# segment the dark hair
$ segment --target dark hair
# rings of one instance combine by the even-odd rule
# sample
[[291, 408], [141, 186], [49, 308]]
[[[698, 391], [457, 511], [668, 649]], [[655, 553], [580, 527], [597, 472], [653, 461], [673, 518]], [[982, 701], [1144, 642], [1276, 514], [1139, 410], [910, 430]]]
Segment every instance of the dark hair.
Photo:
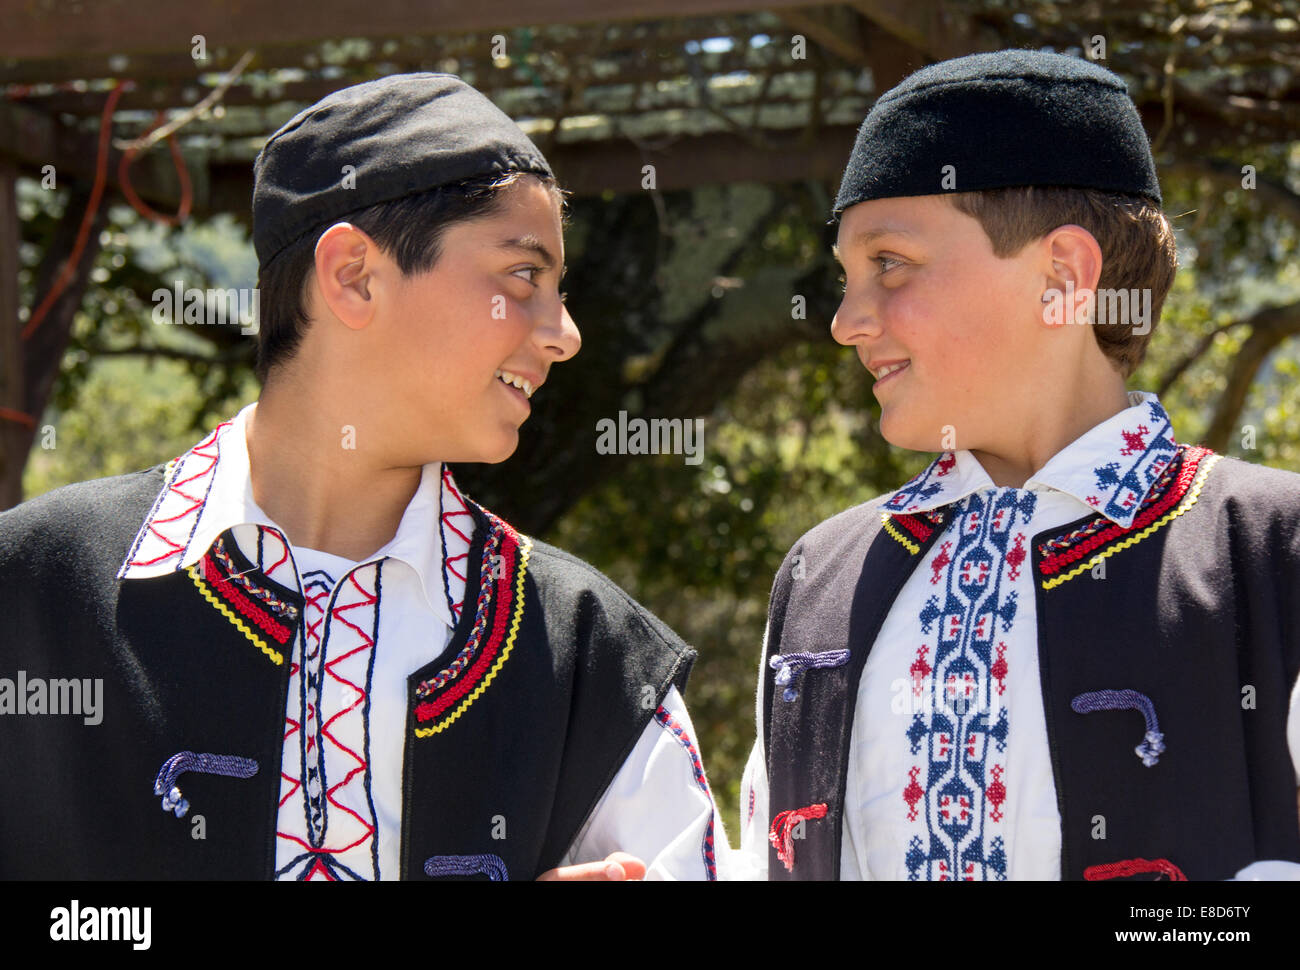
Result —
[[1151, 312], [1150, 328], [1139, 334], [1132, 319], [1112, 320], [1092, 328], [1100, 348], [1125, 378], [1129, 378], [1141, 363], [1177, 269], [1177, 249], [1172, 226], [1157, 204], [1145, 198], [1080, 188], [1052, 186], [1026, 186], [947, 195], [956, 209], [978, 220], [992, 244], [995, 255], [1005, 259], [1060, 226], [1074, 224], [1086, 229], [1097, 240], [1103, 259], [1098, 289], [1112, 291], [1151, 290]]
[[[396, 262], [404, 278], [430, 271], [440, 257], [443, 234], [453, 225], [494, 214], [500, 209], [502, 191], [526, 176], [535, 178], [551, 192], [563, 212], [564, 194], [554, 178], [522, 171], [475, 178], [391, 200], [341, 216], [330, 222], [347, 221], [370, 236], [382, 251]], [[307, 284], [314, 272], [315, 246], [326, 225], [308, 233], [275, 255], [266, 266], [258, 266], [259, 318], [256, 376], [264, 384], [273, 367], [292, 359], [309, 325], [305, 298]]]

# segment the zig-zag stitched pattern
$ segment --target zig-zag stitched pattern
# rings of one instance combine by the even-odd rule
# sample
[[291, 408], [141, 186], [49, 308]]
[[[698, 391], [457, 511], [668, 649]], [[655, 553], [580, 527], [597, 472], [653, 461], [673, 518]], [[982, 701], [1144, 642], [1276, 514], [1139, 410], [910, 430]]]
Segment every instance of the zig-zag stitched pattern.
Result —
[[[492, 632], [479, 656], [459, 682], [449, 685], [440, 696], [418, 705], [415, 712], [417, 722], [437, 721], [433, 725], [415, 728], [416, 737], [427, 738], [444, 730], [458, 719], [489, 686], [511, 654], [522, 618], [524, 602], [523, 590], [532, 543], [527, 537], [521, 536], [501, 520], [484, 510], [492, 525], [499, 523], [503, 531], [495, 619]], [[514, 599], [512, 605], [509, 596], [512, 577], [514, 581]], [[451, 713], [443, 715], [455, 704]]]
[[[146, 524], [137, 535], [128, 554], [124, 570], [134, 566], [150, 566], [184, 553], [191, 541], [214, 476], [220, 452], [219, 436], [232, 423], [228, 421], [217, 426], [210, 435], [184, 455], [170, 461], [165, 468], [165, 485], [147, 519]], [[181, 480], [173, 479], [187, 471], [186, 460], [192, 456], [207, 461], [206, 465]], [[185, 535], [182, 542], [159, 531], [159, 526], [165, 526], [177, 536]], [[137, 558], [147, 547], [149, 558]], [[158, 518], [165, 509], [170, 514]], [[207, 448], [215, 448], [213, 452], [203, 451]], [[189, 486], [190, 491], [183, 490], [181, 486]], [[201, 489], [201, 495], [190, 494]], [[177, 496], [181, 501], [172, 501]]]
[[282, 665], [284, 661], [283, 655], [271, 647], [222, 601], [214, 593], [199, 573], [199, 562], [186, 569], [201, 594], [243, 634], [278, 666]]
[[[1195, 503], [1210, 471], [1222, 456], [1204, 448], [1186, 446], [1178, 471], [1164, 493], [1141, 512], [1129, 528], [1120, 527], [1103, 518], [1089, 523], [1075, 532], [1040, 544], [1039, 570], [1044, 576], [1055, 577], [1042, 580], [1042, 588], [1051, 590], [1093, 567], [1098, 562], [1145, 539], [1191, 508]], [[1061, 575], [1053, 575], [1088, 556], [1083, 562]]]

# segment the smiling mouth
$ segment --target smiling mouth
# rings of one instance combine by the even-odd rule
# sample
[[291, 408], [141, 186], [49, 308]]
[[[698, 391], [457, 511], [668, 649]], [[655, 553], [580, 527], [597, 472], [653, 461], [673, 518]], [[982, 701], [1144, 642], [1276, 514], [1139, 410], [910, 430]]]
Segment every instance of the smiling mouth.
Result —
[[876, 385], [878, 385], [897, 373], [907, 369], [910, 365], [910, 360], [888, 365], [873, 373], [876, 378]]
[[497, 369], [495, 377], [507, 385], [512, 386], [522, 391], [527, 398], [531, 398], [535, 389], [532, 383], [524, 378], [511, 372], [501, 369]]

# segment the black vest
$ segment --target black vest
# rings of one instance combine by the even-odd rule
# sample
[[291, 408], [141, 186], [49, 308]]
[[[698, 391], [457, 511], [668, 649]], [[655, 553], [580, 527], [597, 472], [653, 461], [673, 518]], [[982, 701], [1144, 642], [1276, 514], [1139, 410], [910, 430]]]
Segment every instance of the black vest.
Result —
[[[1300, 860], [1296, 781], [1285, 737], [1290, 689], [1300, 671], [1300, 476], [1184, 447], [1129, 529], [1092, 516], [1032, 537], [1042, 692], [1062, 831], [1062, 878], [1084, 879], [1086, 870], [1126, 860], [1167, 860], [1193, 880], [1225, 880], [1256, 859]], [[953, 505], [918, 515], [884, 515], [885, 495], [825, 521], [793, 546], [773, 586], [763, 678], [763, 718], [770, 819], [785, 811], [825, 804], [825, 818], [804, 820], [790, 872], [769, 847], [769, 879], [826, 880], [839, 878], [845, 792], [859, 680], [870, 650], [901, 587], [951, 520]], [[1153, 701], [1167, 748], [1149, 768], [1133, 752], [1143, 737], [1143, 717], [1134, 711], [1076, 714], [1070, 702], [1081, 694], [1110, 689], [1139, 690]], [[849, 649], [847, 664], [803, 671], [790, 701], [767, 662], [773, 655]], [[1096, 838], [1098, 815], [1105, 820], [1105, 838]], [[1087, 878], [1105, 878], [1106, 869], [1092, 869]]]
[[[265, 879], [273, 877], [289, 661], [303, 602], [297, 591], [280, 586], [252, 567], [226, 533], [224, 565], [210, 553], [194, 568], [155, 578], [117, 580], [116, 572], [163, 484], [161, 468], [62, 488], [0, 515], [0, 614], [6, 627], [0, 655], [0, 677], [103, 679], [102, 724], [89, 725], [75, 715], [0, 714], [0, 878]], [[609, 580], [581, 560], [517, 534], [501, 520], [470, 502], [477, 526], [469, 554], [465, 608], [444, 656], [409, 676], [404, 761], [400, 877], [425, 880], [424, 862], [434, 856], [496, 856], [512, 879], [532, 879], [561, 860], [671, 686], [683, 687], [696, 654]], [[152, 787], [163, 763], [182, 750], [256, 760], [257, 773], [245, 778], [190, 772], [176, 782], [191, 807], [183, 819], [166, 810]], [[462, 662], [452, 678], [436, 676], [459, 654]]]

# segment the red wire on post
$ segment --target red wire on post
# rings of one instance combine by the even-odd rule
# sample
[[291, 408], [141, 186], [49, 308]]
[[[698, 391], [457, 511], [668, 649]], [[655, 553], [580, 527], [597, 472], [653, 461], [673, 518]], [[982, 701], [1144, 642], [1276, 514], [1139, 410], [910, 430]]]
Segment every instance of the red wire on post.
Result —
[[[118, 172], [120, 189], [130, 205], [143, 216], [155, 222], [175, 226], [185, 221], [190, 212], [193, 198], [191, 180], [174, 134], [168, 134], [167, 138], [180, 185], [181, 197], [177, 213], [173, 216], [165, 215], [154, 210], [142, 201], [134, 190], [129, 178], [129, 168], [138, 153], [135, 147], [127, 149], [120, 158]], [[165, 112], [159, 111], [145, 136], [154, 131], [165, 120]]]

